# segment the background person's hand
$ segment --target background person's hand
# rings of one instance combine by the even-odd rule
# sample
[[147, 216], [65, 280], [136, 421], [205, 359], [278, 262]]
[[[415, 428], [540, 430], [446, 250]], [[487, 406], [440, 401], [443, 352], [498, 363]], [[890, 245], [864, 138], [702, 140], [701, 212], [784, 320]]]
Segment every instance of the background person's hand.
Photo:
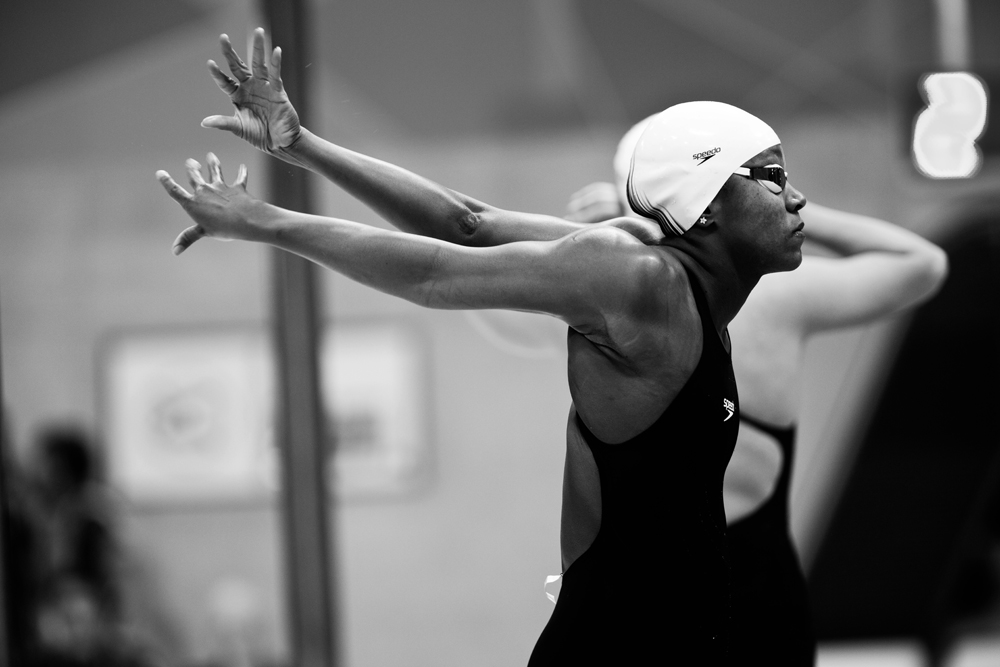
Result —
[[587, 223], [596, 223], [624, 215], [615, 185], [607, 182], [596, 182], [583, 187], [572, 195], [567, 206], [566, 218], [574, 222]]
[[161, 170], [156, 173], [157, 178], [172, 198], [179, 203], [196, 224], [185, 229], [176, 239], [173, 245], [173, 253], [177, 256], [202, 237], [213, 237], [221, 240], [246, 239], [251, 238], [249, 214], [262, 203], [249, 195], [246, 190], [247, 172], [246, 166], [241, 164], [236, 178], [232, 185], [225, 184], [221, 171], [221, 163], [214, 154], [208, 153], [207, 160], [211, 182], [206, 182], [201, 173], [201, 165], [193, 159], [187, 160], [186, 165], [193, 194], [188, 192], [174, 181], [166, 171]]
[[230, 131], [266, 153], [283, 156], [280, 150], [288, 147], [298, 139], [300, 132], [299, 117], [284, 91], [281, 79], [281, 51], [279, 46], [273, 49], [269, 63], [266, 59], [264, 30], [259, 28], [254, 31], [251, 62], [253, 67], [248, 67], [234, 50], [226, 34], [220, 36], [222, 52], [228, 63], [232, 76], [225, 74], [213, 60], [208, 61], [209, 70], [218, 85], [230, 98], [236, 108], [234, 116], [215, 115], [204, 118], [202, 126]]

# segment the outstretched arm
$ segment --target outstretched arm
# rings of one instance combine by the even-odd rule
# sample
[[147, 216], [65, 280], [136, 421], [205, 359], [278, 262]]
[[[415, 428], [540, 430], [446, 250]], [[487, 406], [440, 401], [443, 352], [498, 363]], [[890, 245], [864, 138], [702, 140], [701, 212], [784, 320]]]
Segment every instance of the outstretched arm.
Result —
[[809, 203], [801, 212], [809, 239], [842, 256], [837, 258], [807, 256], [800, 267], [782, 283], [788, 287], [785, 297], [794, 303], [788, 312], [797, 314], [805, 331], [816, 331], [864, 323], [919, 303], [933, 295], [947, 276], [947, 256], [939, 247], [916, 234], [890, 223], [870, 217], [852, 214]]
[[298, 116], [284, 91], [281, 79], [281, 49], [276, 47], [267, 59], [264, 32], [260, 27], [253, 34], [252, 64], [249, 68], [236, 53], [226, 35], [221, 36], [222, 51], [232, 76], [224, 73], [214, 61], [209, 61], [209, 69], [220, 88], [228, 95], [236, 108], [234, 116], [209, 116], [201, 125], [225, 130], [245, 139], [259, 149], [292, 164], [307, 168], [327, 178], [367, 205], [398, 229], [467, 246], [490, 246], [525, 240], [545, 241], [560, 238], [579, 229], [579, 224], [551, 216], [511, 212], [496, 208], [451, 190], [394, 165], [354, 152], [325, 140], [300, 126]]
[[582, 228], [580, 224], [551, 216], [510, 211], [494, 207], [440, 185], [400, 167], [347, 149], [325, 140], [304, 129], [299, 140], [288, 151], [298, 163], [325, 177], [374, 210], [383, 218], [402, 231], [431, 237], [462, 245], [483, 247], [528, 240], [545, 241], [561, 238]]
[[365, 285], [427, 307], [450, 309], [501, 308], [549, 313], [589, 332], [601, 329], [605, 320], [631, 300], [637, 282], [628, 269], [647, 263], [626, 248], [639, 242], [617, 230], [585, 230], [579, 234], [552, 242], [518, 242], [491, 248], [467, 248], [433, 239], [379, 229], [349, 221], [291, 212], [255, 199], [246, 191], [246, 169], [242, 166], [233, 185], [224, 183], [218, 158], [208, 154], [209, 181], [204, 181], [199, 163], [189, 159], [187, 167], [193, 193], [187, 192], [162, 170], [156, 175], [167, 191], [196, 223], [183, 231], [173, 245], [177, 255], [203, 236], [266, 243], [298, 254]]

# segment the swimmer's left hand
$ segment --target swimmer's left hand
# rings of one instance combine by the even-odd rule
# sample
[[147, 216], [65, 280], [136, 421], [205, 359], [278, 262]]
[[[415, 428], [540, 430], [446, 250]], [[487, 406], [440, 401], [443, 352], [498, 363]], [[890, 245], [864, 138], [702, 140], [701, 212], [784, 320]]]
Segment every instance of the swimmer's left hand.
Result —
[[226, 34], [220, 36], [221, 46], [232, 76], [225, 74], [213, 60], [208, 61], [209, 70], [221, 90], [227, 94], [235, 107], [235, 114], [231, 116], [213, 115], [202, 120], [203, 127], [226, 130], [247, 141], [258, 149], [297, 164], [283, 151], [299, 139], [301, 131], [298, 115], [284, 90], [281, 75], [281, 49], [274, 47], [269, 63], [265, 53], [265, 34], [262, 28], [254, 30], [251, 67], [247, 66], [234, 50]]
[[183, 231], [176, 239], [173, 245], [173, 253], [177, 256], [202, 237], [211, 237], [223, 240], [239, 239], [252, 240], [254, 235], [252, 222], [265, 204], [249, 195], [246, 188], [248, 174], [245, 165], [241, 164], [235, 181], [230, 185], [226, 184], [222, 175], [220, 162], [214, 154], [208, 153], [207, 160], [211, 182], [206, 182], [201, 173], [201, 165], [193, 159], [187, 160], [186, 165], [193, 194], [176, 183], [166, 171], [157, 171], [155, 175], [171, 197], [178, 202], [195, 223]]

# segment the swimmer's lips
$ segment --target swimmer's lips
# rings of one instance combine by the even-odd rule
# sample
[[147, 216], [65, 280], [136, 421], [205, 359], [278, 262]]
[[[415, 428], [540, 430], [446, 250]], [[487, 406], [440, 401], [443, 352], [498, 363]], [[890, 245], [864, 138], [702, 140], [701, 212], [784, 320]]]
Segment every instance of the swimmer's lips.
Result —
[[804, 229], [805, 225], [803, 224], [805, 223], [800, 221], [799, 225], [793, 230], [792, 236], [798, 238], [805, 238]]

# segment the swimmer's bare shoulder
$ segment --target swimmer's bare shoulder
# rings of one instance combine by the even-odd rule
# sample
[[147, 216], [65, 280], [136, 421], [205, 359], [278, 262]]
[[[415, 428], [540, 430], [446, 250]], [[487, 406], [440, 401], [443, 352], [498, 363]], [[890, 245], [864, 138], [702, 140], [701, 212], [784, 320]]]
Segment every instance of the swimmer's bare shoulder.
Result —
[[613, 294], [619, 299], [615, 307], [604, 310], [600, 325], [592, 330], [574, 326], [568, 340], [570, 391], [577, 409], [584, 421], [597, 437], [608, 443], [624, 442], [648, 427], [681, 390], [697, 365], [702, 347], [701, 322], [686, 271], [672, 248], [656, 245], [647, 245], [628, 232], [611, 226], [595, 226], [573, 235], [575, 242], [588, 247], [587, 253], [599, 252], [614, 256], [615, 275], [609, 277], [609, 294], [593, 296], [604, 302]]
[[664, 235], [658, 224], [651, 220], [638, 218], [631, 216], [621, 216], [597, 223], [592, 226], [608, 226], [617, 228], [628, 233], [647, 245], [657, 245], [664, 239]]
[[[691, 321], [699, 322], [687, 273], [671, 247], [655, 244], [656, 238], [642, 222], [622, 217], [613, 224], [601, 224], [589, 226], [565, 237], [562, 242], [576, 246], [575, 252], [594, 259], [593, 269], [604, 273], [588, 281], [589, 288], [595, 289], [594, 299], [605, 305], [601, 326], [609, 339], [600, 342], [609, 344], [628, 361], [632, 349], [644, 347], [651, 341], [659, 345], [666, 333], [675, 328], [685, 329]], [[600, 334], [600, 330], [589, 330], [584, 326], [576, 326], [576, 330], [585, 335]]]
[[[654, 260], [645, 265], [644, 283], [639, 292], [641, 298], [636, 312], [645, 316], [640, 319], [667, 329], [658, 328], [656, 335], [662, 338], [665, 331], [674, 334], [674, 342], [684, 342], [677, 339], [678, 334], [683, 339], [689, 338], [683, 334], [689, 334], [696, 348], [700, 351], [700, 319], [691, 289], [690, 280], [682, 264], [669, 246], [663, 245], [664, 234], [658, 224], [651, 220], [627, 216], [622, 216], [594, 225], [614, 228], [631, 236], [649, 249], [645, 254]], [[656, 322], [661, 317], [667, 317], [667, 322]]]
[[631, 286], [630, 294], [632, 298], [628, 312], [636, 318], [637, 323], [657, 326], [656, 336], [661, 339], [665, 331], [660, 326], [685, 328], [692, 320], [700, 326], [700, 321], [691, 291], [690, 281], [682, 264], [671, 247], [660, 244], [665, 237], [656, 222], [630, 217], [620, 217], [587, 227], [589, 234], [610, 240], [627, 248], [631, 256], [619, 276]]

